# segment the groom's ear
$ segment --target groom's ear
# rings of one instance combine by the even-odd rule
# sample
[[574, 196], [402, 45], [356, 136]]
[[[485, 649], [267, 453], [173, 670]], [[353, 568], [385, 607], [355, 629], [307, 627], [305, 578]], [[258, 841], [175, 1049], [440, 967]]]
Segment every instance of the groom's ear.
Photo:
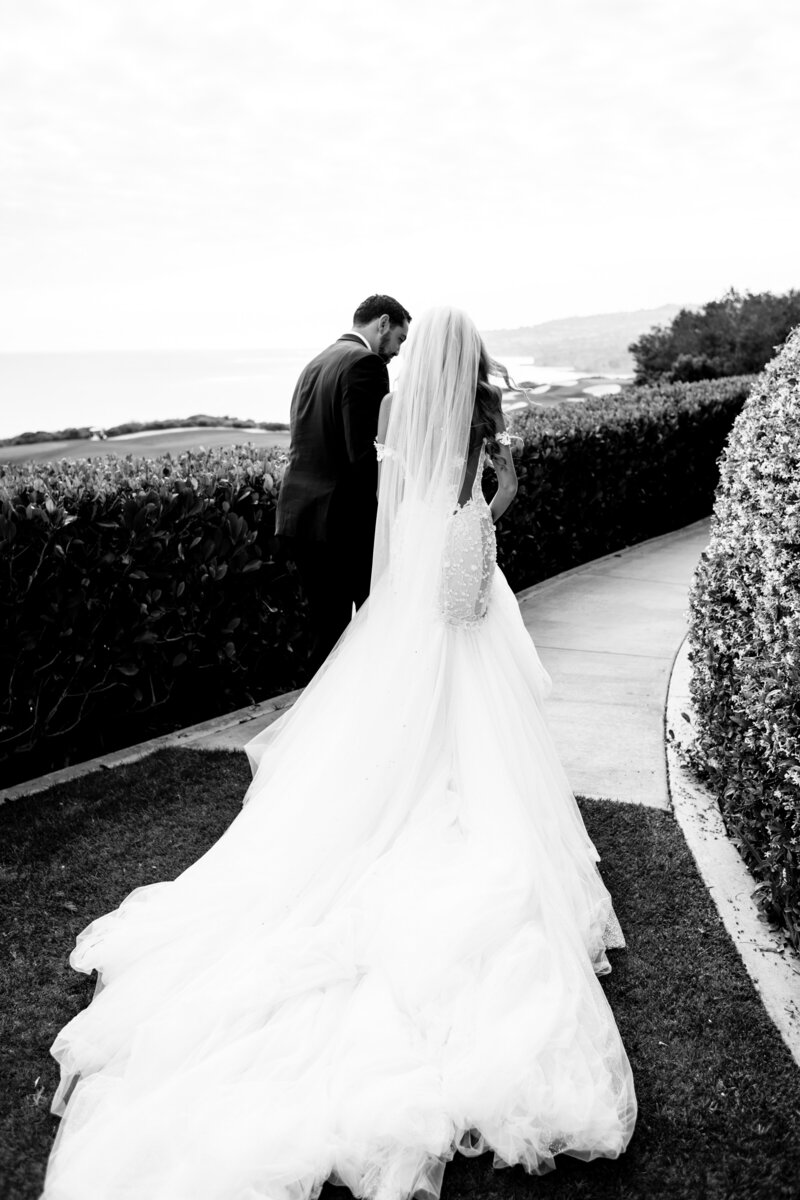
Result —
[[382, 334], [386, 332], [389, 328], [391, 323], [389, 315], [384, 313], [379, 318], [377, 328], [379, 333]]

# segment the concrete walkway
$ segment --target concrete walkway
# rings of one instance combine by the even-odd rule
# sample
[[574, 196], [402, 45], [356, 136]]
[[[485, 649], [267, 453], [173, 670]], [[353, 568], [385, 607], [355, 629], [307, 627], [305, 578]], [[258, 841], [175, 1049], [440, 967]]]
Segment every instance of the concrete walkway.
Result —
[[547, 705], [548, 718], [572, 787], [578, 794], [604, 797], [666, 809], [670, 807], [664, 745], [664, 714], [671, 667], [687, 630], [688, 590], [693, 571], [709, 539], [709, 519], [599, 559], [538, 584], [520, 595], [521, 612], [544, 664], [553, 679], [553, 691]]

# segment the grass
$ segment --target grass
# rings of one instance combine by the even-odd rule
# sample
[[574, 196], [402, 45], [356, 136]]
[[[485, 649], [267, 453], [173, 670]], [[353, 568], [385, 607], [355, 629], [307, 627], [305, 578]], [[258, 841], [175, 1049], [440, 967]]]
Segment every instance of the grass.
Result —
[[[641, 1107], [637, 1129], [627, 1154], [616, 1162], [561, 1160], [555, 1173], [537, 1179], [518, 1169], [494, 1171], [489, 1155], [471, 1161], [458, 1156], [446, 1170], [443, 1200], [522, 1198], [615, 1200], [796, 1198], [800, 1191], [800, 1072], [769, 1021], [699, 877], [681, 834], [670, 814], [606, 801], [583, 801], [585, 821], [603, 857], [603, 871], [628, 938], [629, 950], [613, 955], [614, 973], [603, 981], [631, 1059]], [[135, 886], [176, 875], [208, 847], [237, 813], [249, 774], [243, 755], [171, 749], [131, 766], [93, 775], [0, 808], [0, 882], [3, 898], [2, 948], [0, 1082], [0, 1191], [5, 1200], [32, 1200], [39, 1195], [44, 1166], [57, 1123], [48, 1110], [58, 1075], [47, 1051], [57, 1030], [89, 1000], [93, 984], [70, 970], [66, 961], [75, 936], [92, 918], [114, 907]], [[327, 1186], [321, 1200], [350, 1196], [344, 1189]]]
[[0, 463], [62, 459], [80, 459], [114, 454], [122, 458], [130, 455], [153, 458], [169, 452], [175, 455], [201, 447], [210, 448], [251, 443], [258, 447], [289, 446], [289, 431], [280, 430], [272, 431], [252, 428], [204, 429], [178, 429], [149, 432], [143, 431], [136, 436], [98, 441], [87, 439], [64, 440], [12, 446], [0, 446]]

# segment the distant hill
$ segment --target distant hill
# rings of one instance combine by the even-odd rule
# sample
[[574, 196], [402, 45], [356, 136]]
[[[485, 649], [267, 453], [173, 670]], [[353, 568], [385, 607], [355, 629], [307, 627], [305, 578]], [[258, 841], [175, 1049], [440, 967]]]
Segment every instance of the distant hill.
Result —
[[689, 305], [667, 304], [657, 308], [558, 319], [532, 326], [509, 330], [484, 331], [483, 336], [490, 352], [502, 360], [502, 355], [523, 356], [531, 355], [539, 366], [565, 366], [589, 374], [596, 372], [630, 374], [634, 371], [633, 359], [626, 348], [654, 325], [669, 324], [682, 307], [694, 307]]

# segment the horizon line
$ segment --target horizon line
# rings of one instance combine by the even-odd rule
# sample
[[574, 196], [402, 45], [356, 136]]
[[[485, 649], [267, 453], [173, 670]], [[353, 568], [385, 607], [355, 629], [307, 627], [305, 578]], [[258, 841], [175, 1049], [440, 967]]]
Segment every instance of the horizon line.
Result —
[[[91, 346], [69, 347], [45, 347], [17, 349], [0, 346], [0, 356], [22, 355], [151, 354], [197, 353], [262, 353], [266, 351], [291, 353], [312, 351], [318, 343], [302, 345], [254, 344], [196, 345], [178, 344], [167, 347], [147, 345], [102, 347]], [[586, 320], [595, 317], [605, 317], [631, 315], [668, 308], [697, 309], [699, 305], [687, 303], [679, 304], [673, 301], [666, 301], [657, 305], [642, 306], [635, 308], [617, 308], [609, 310], [567, 314], [516, 326], [509, 325], [478, 329], [483, 338], [494, 334], [517, 334], [562, 321]]]

